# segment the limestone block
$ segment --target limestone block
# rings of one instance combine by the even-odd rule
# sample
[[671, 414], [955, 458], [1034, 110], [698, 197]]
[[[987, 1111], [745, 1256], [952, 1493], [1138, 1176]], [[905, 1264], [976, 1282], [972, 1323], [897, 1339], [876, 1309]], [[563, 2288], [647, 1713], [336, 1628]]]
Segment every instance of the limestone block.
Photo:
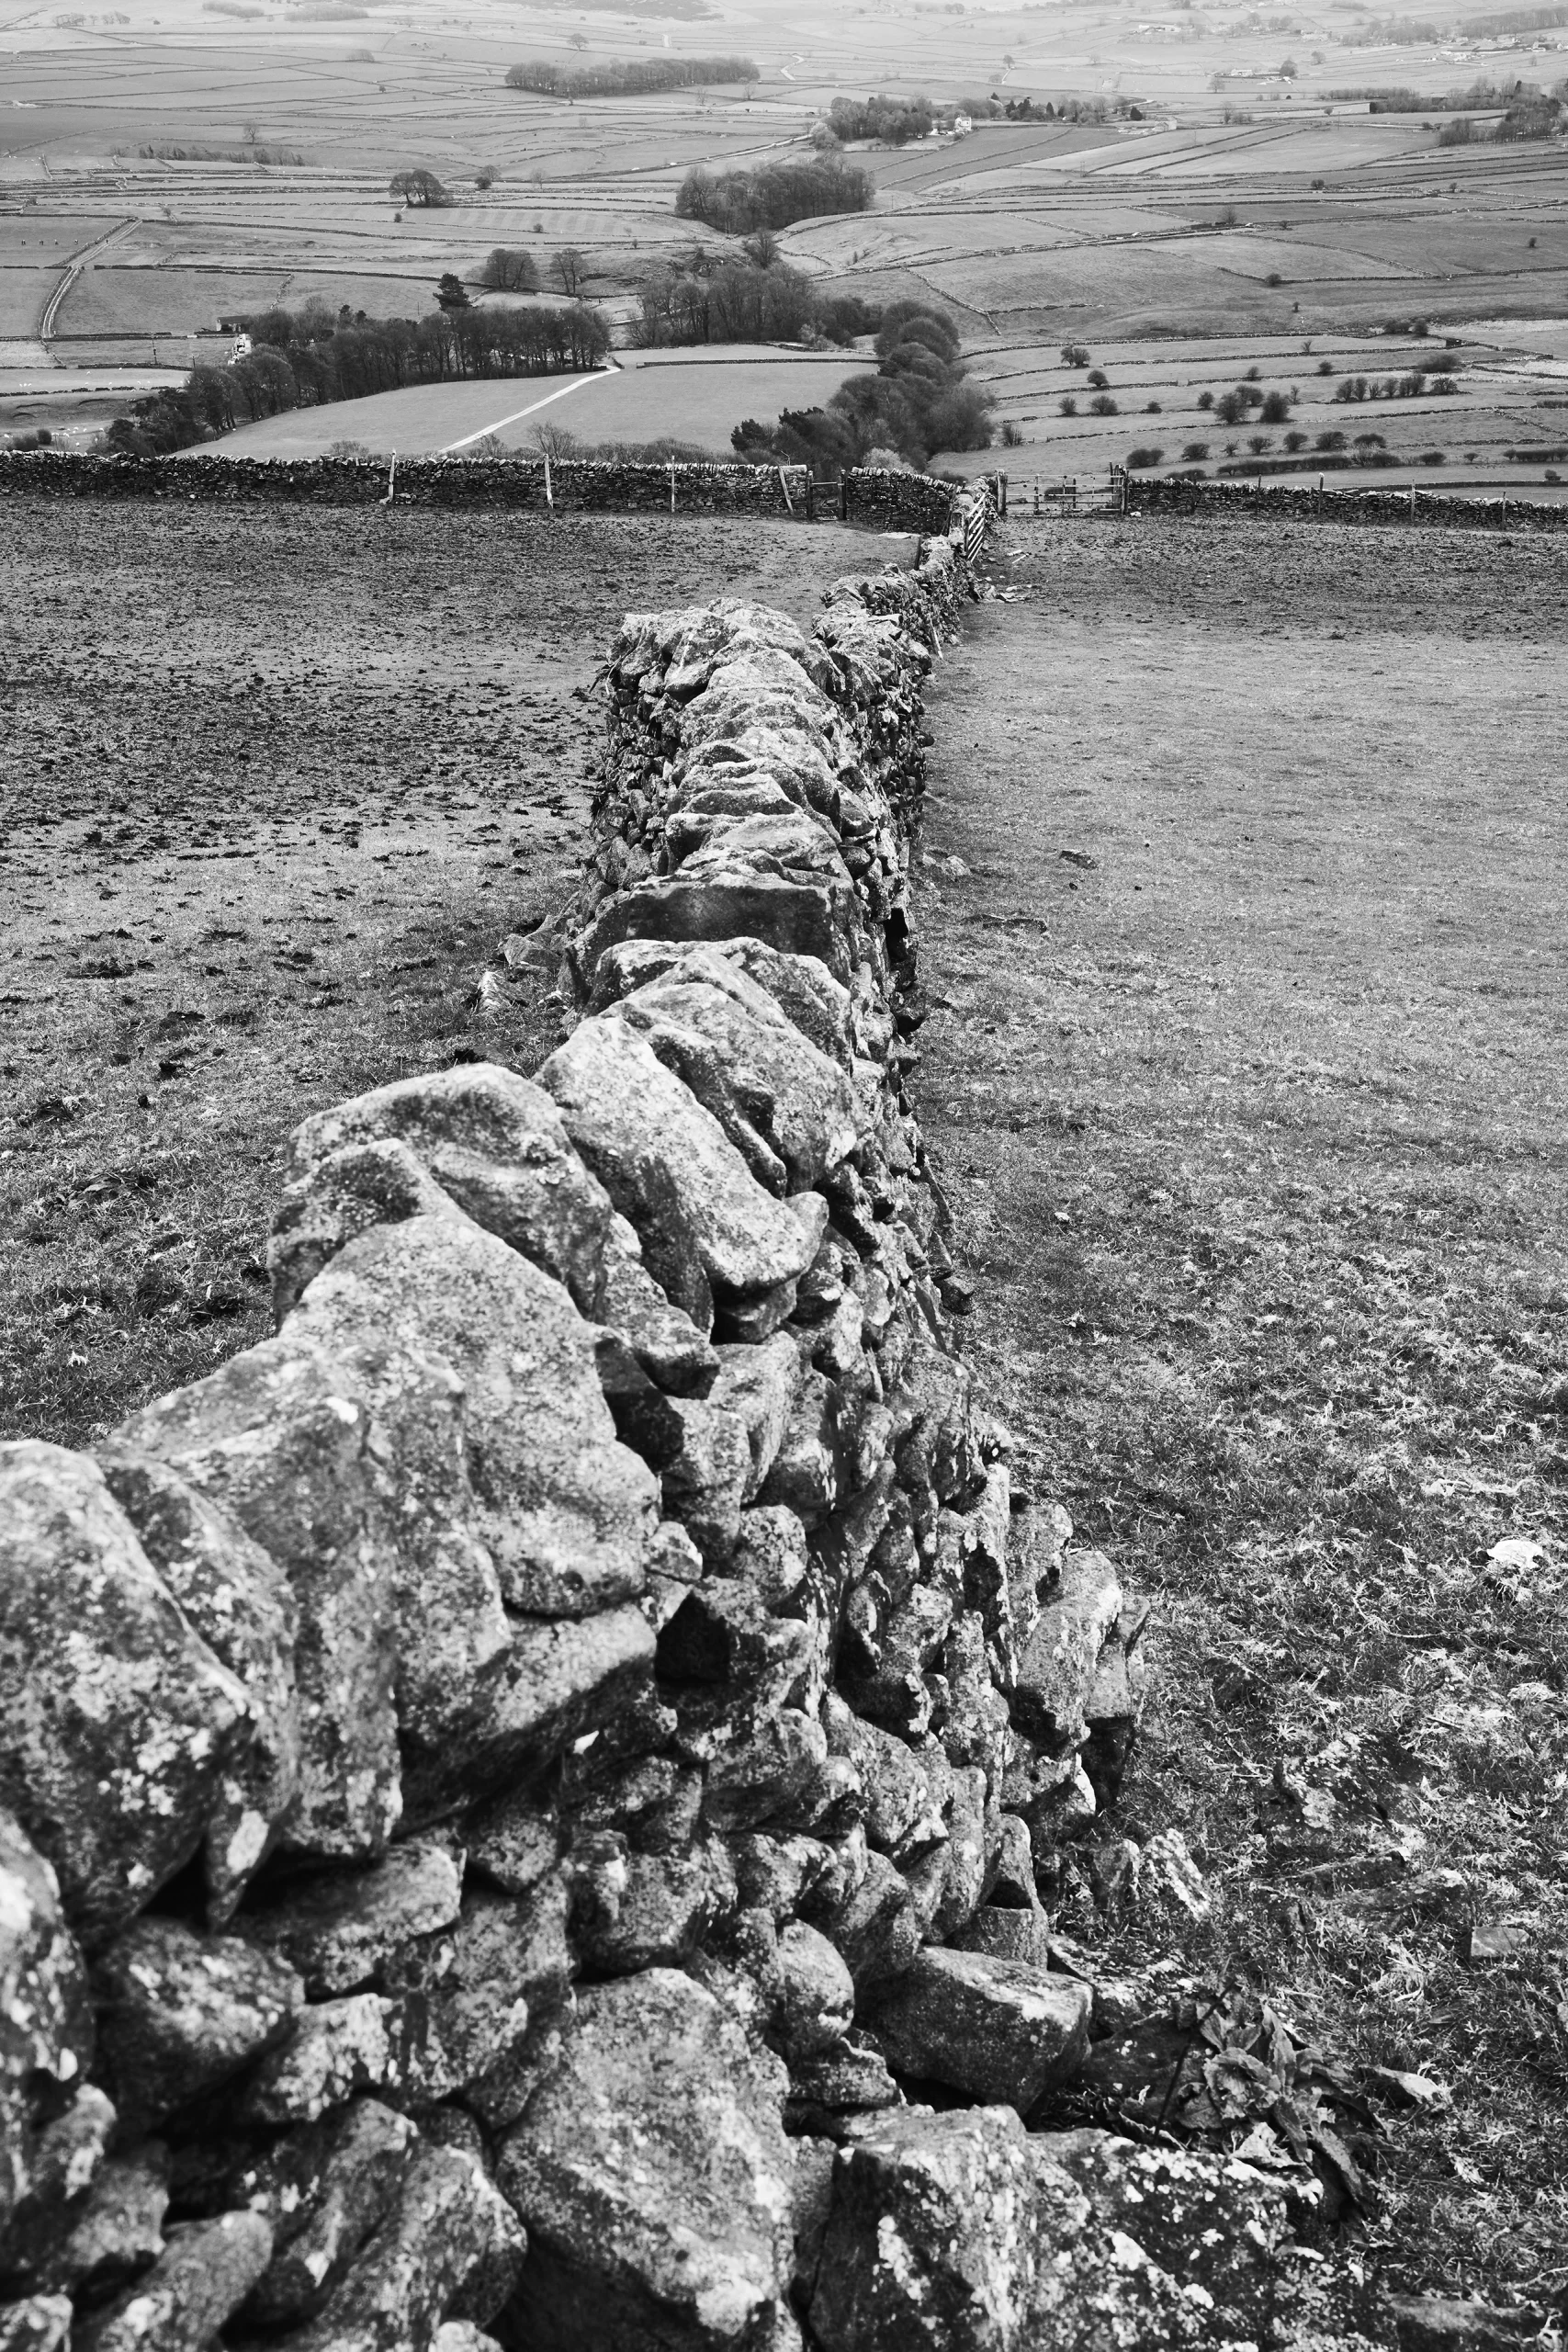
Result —
[[172, 2114], [196, 2095], [220, 2084], [286, 2037], [303, 2003], [303, 1985], [288, 1962], [236, 1937], [202, 1937], [173, 1918], [142, 1917], [99, 1955], [93, 1971], [102, 2056], [122, 2122], [130, 2130], [144, 2129]]
[[821, 2055], [842, 2042], [854, 2019], [855, 1985], [843, 1959], [827, 1937], [803, 1920], [794, 1919], [785, 1926], [778, 1937], [779, 1987], [773, 2018], [779, 2047], [790, 2065]]
[[1087, 2054], [1091, 1996], [1088, 1987], [1073, 1980], [977, 1954], [931, 1946], [880, 1996], [867, 2018], [896, 2069], [908, 2075], [946, 2083], [975, 2100], [1006, 2103], [1026, 2113], [1048, 2086], [1072, 2078]]
[[446, 2314], [484, 2324], [503, 2306], [523, 2265], [526, 2238], [509, 2205], [471, 2157], [450, 2147], [424, 2146], [417, 2149], [404, 2170], [381, 2223], [316, 2316], [289, 2335], [291, 2352], [425, 2352]]
[[81, 2084], [91, 2056], [93, 2030], [86, 1978], [80, 1955], [64, 1922], [57, 1876], [8, 1813], [0, 1812], [0, 2248], [5, 2247], [6, 2226], [33, 2185], [35, 2156], [33, 2129], [40, 2098], [57, 2106], [69, 2086]]
[[67, 1917], [87, 1942], [102, 1941], [150, 1898], [201, 1846], [226, 1764], [248, 1735], [251, 1718], [245, 1690], [197, 1635], [155, 1571], [95, 1464], [61, 1448], [26, 1441], [0, 1448], [0, 1798], [57, 1874]]
[[655, 1650], [654, 1632], [638, 1605], [628, 1604], [582, 1619], [515, 1620], [502, 1675], [488, 1708], [482, 1753], [478, 1758], [433, 1756], [409, 1773], [410, 1809], [432, 1819], [543, 1760], [565, 1743], [614, 1720], [649, 1682]]
[[604, 902], [574, 946], [577, 967], [590, 982], [605, 950], [637, 938], [681, 943], [720, 942], [743, 934], [758, 938], [779, 953], [818, 959], [841, 986], [848, 983], [855, 960], [850, 944], [860, 927], [848, 871], [819, 876], [785, 873], [760, 860], [716, 865], [716, 845], [711, 845], [675, 874], [646, 880]]
[[[289, 1332], [354, 1362], [378, 1412], [391, 1424], [396, 1469], [410, 1459], [418, 1439], [417, 1419], [398, 1410], [410, 1385], [400, 1359], [412, 1353], [451, 1365], [463, 1388], [461, 1452], [472, 1497], [468, 1529], [488, 1552], [508, 1608], [536, 1615], [582, 1615], [626, 1599], [641, 1589], [644, 1549], [653, 1523], [656, 1490], [642, 1465], [618, 1444], [599, 1380], [592, 1331], [559, 1284], [491, 1236], [426, 1217], [369, 1232], [347, 1247], [313, 1284], [288, 1324]], [[412, 1622], [403, 1647], [412, 1650], [424, 1590], [440, 1576], [459, 1581], [458, 1622], [470, 1627], [485, 1599], [479, 1564], [426, 1561], [408, 1597]], [[418, 1516], [418, 1496], [399, 1498], [403, 1516]]]
[[234, 2211], [211, 2221], [181, 2224], [169, 2230], [164, 2249], [151, 2268], [102, 2312], [94, 2313], [74, 2334], [73, 2344], [82, 2352], [204, 2352], [268, 2266], [272, 2243], [271, 2226], [259, 2213]]
[[751, 1503], [766, 1478], [783, 1442], [802, 1375], [799, 1346], [791, 1333], [780, 1332], [758, 1346], [721, 1346], [717, 1374], [708, 1402], [737, 1415], [745, 1430], [751, 1459], [742, 1495], [743, 1503]]
[[427, 1935], [457, 1919], [461, 1905], [461, 1861], [441, 1844], [412, 1840], [395, 1846], [383, 1860], [367, 1869], [318, 1873], [291, 1881], [277, 1899], [246, 1911], [245, 1935], [299, 1972], [312, 1997], [344, 1994], [373, 1980], [389, 1956], [409, 1939]]
[[746, 935], [692, 945], [673, 941], [634, 940], [607, 950], [599, 960], [587, 1009], [598, 1012], [654, 979], [703, 980], [735, 996], [738, 1002], [751, 1005], [759, 989], [818, 1051], [847, 1070], [852, 1057], [852, 998], [848, 989], [836, 980], [818, 958], [784, 953], [761, 939]]
[[0, 2273], [43, 2287], [58, 2284], [51, 2261], [62, 2232], [73, 2227], [85, 2196], [100, 2177], [106, 2149], [117, 2120], [114, 2106], [96, 2085], [80, 2085], [61, 2112], [50, 2113], [51, 2086], [35, 2081], [10, 2108], [4, 2147], [7, 2183], [20, 2189], [0, 2226]]
[[785, 2078], [778, 2061], [753, 2048], [717, 1999], [686, 1977], [660, 1967], [583, 1993], [557, 2071], [534, 2098], [525, 2124], [506, 2140], [498, 2177], [530, 2233], [531, 2247], [513, 2313], [536, 2352], [574, 2352], [590, 2343], [606, 2352], [639, 2352], [653, 2345], [696, 2352], [788, 2343], [786, 2293], [791, 2264], [792, 2155], [779, 2121]]
[[417, 1216], [444, 1216], [459, 1225], [470, 1222], [406, 1143], [389, 1136], [371, 1136], [321, 1152], [286, 1184], [271, 1226], [266, 1252], [275, 1321], [280, 1325], [317, 1274], [346, 1244], [377, 1225], [400, 1223]]
[[99, 2301], [146, 2268], [163, 2250], [163, 2223], [169, 2199], [168, 2150], [159, 2141], [146, 2141], [130, 2155], [112, 2157], [102, 2164], [64, 2241], [49, 2256], [40, 2282], [50, 2288]]
[[728, 987], [677, 973], [638, 988], [615, 1004], [614, 1014], [645, 1038], [660, 1060], [684, 1081], [720, 1125], [759, 1182], [774, 1193], [806, 1190], [856, 1148], [864, 1123], [845, 1071], [807, 1039], [766, 993], [736, 970]]
[[705, 1329], [712, 1328], [714, 1295], [753, 1295], [795, 1280], [811, 1261], [820, 1236], [759, 1185], [719, 1125], [626, 1023], [609, 1014], [583, 1022], [541, 1069], [540, 1081], [557, 1098], [575, 1146], [639, 1235], [647, 1265], [671, 1299]]
[[384, 1140], [401, 1142], [437, 1185], [465, 1214], [564, 1285], [583, 1314], [595, 1314], [612, 1211], [606, 1194], [572, 1150], [556, 1104], [539, 1085], [498, 1064], [473, 1063], [395, 1082], [311, 1116], [294, 1133], [283, 1220], [318, 1167], [346, 1148]]
[[[667, 1393], [683, 1395], [706, 1393], [716, 1370], [717, 1360], [703, 1330], [681, 1308], [673, 1305], [640, 1261], [625, 1250], [607, 1251], [598, 1312], [601, 1321], [623, 1340], [648, 1378]], [[636, 1245], [636, 1235], [626, 1227], [627, 1239]]]
[[400, 2066], [394, 2004], [383, 1996], [366, 1992], [305, 2007], [298, 2016], [288, 2040], [264, 2061], [238, 2105], [240, 2120], [269, 2125], [311, 2122], [359, 2092], [398, 2086]]
[[349, 1369], [289, 1332], [231, 1359], [204, 1379], [160, 1399], [127, 1422], [118, 1436], [130, 1448], [169, 1462], [189, 1484], [222, 1506], [276, 1563], [292, 1589], [299, 1616], [294, 1661], [300, 1724], [300, 1792], [280, 1835], [285, 1849], [333, 1859], [366, 1859], [382, 1849], [401, 1813], [401, 1800], [393, 1690], [397, 1667], [397, 1541], [382, 1474], [371, 1449], [373, 1416]]
[[1101, 1650], [1122, 1608], [1122, 1589], [1116, 1570], [1102, 1553], [1071, 1550], [1065, 1558], [1059, 1592], [1042, 1608], [1039, 1622], [1021, 1664], [1011, 1703], [1011, 1721], [1028, 1738], [1054, 1749], [1077, 1745], [1087, 1734], [1086, 1710]]
[[919, 1948], [919, 1932], [909, 1886], [890, 1860], [879, 1851], [869, 1853], [864, 1878], [836, 1905], [810, 1905], [809, 1917], [840, 1951], [860, 1993], [886, 1979], [897, 1978], [914, 1962]]
[[693, 1952], [737, 1906], [734, 1868], [725, 1849], [716, 1839], [705, 1838], [686, 1853], [627, 1853], [614, 1913], [580, 1923], [576, 1939], [588, 1968], [601, 1974], [625, 1974], [656, 1966], [674, 1966]]
[[0, 2352], [59, 2352], [67, 2344], [73, 2319], [73, 2306], [68, 2295], [50, 2293], [28, 2296], [18, 2301], [0, 2304]]
[[320, 2309], [391, 2203], [419, 2137], [411, 2120], [372, 2099], [364, 2098], [320, 2122], [294, 2130], [236, 2183], [236, 2194], [270, 2223], [274, 2233], [271, 2261], [247, 2300], [245, 2316], [269, 2325], [300, 2320]]
[[208, 1847], [209, 1919], [216, 1927], [231, 1916], [252, 1873], [291, 1814], [300, 1783], [300, 1724], [295, 1669], [299, 1611], [294, 1593], [279, 1565], [236, 1521], [165, 1462], [113, 1442], [99, 1456], [106, 1483], [134, 1528], [145, 1553], [191, 1626], [247, 1691], [250, 1733], [232, 1751], [216, 1793]]
[[893, 2110], [853, 2124], [839, 2154], [809, 2320], [824, 2352], [1032, 2352], [1033, 2346], [1178, 2346], [1201, 2340], [1201, 2316], [1130, 2238], [1111, 2239], [1092, 2226], [1087, 2198], [1005, 2108], [984, 2107], [942, 2113]]

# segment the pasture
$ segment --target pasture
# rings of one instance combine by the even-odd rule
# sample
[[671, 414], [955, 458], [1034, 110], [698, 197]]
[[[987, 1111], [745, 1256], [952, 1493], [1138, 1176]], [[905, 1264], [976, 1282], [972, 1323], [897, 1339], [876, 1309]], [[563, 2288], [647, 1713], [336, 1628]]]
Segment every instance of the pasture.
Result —
[[[922, 1032], [918, 1109], [976, 1283], [972, 1360], [1020, 1438], [1017, 1466], [1156, 1596], [1163, 1655], [1139, 1763], [1107, 1837], [1180, 1827], [1211, 1881], [1215, 1917], [1190, 1936], [1185, 1964], [1205, 1983], [1245, 1981], [1343, 2061], [1420, 2072], [1443, 2091], [1366, 2143], [1378, 2185], [1361, 2243], [1392, 2282], [1551, 2305], [1568, 2285], [1562, 1952], [1568, 1935], [1565, 1501], [1568, 1295], [1560, 1243], [1568, 1201], [1562, 869], [1568, 844], [1563, 802], [1540, 786], [1568, 756], [1559, 678], [1566, 609], [1559, 546], [1437, 529], [1398, 537], [1348, 526], [1154, 522], [998, 536], [991, 569], [1019, 600], [987, 603], [939, 678], [920, 931], [933, 1014]], [[1113, 1969], [1141, 1955], [1136, 1930], [1110, 1928], [1083, 1886], [1067, 1911]]]
[[225, 435], [217, 452], [238, 458], [296, 458], [318, 455], [340, 439], [353, 439], [377, 454], [395, 451], [405, 457], [461, 452], [463, 447], [492, 434], [509, 447], [528, 447], [536, 426], [547, 422], [562, 427], [582, 443], [683, 439], [728, 460], [732, 429], [746, 416], [773, 418], [783, 409], [820, 405], [852, 375], [874, 367], [871, 360], [732, 345], [694, 350], [626, 353], [617, 367], [591, 375], [533, 377], [424, 386], [287, 413]]

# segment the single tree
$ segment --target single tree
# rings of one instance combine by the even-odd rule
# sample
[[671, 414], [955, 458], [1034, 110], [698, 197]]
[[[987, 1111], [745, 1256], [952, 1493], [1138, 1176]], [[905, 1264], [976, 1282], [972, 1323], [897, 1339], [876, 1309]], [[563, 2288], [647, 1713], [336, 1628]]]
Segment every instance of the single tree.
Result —
[[410, 167], [394, 174], [390, 182], [390, 193], [394, 200], [407, 205], [437, 208], [449, 206], [452, 199], [435, 175], [423, 167]]
[[436, 300], [445, 312], [453, 312], [464, 311], [471, 307], [471, 299], [460, 277], [456, 273], [450, 271], [441, 274], [436, 291]]

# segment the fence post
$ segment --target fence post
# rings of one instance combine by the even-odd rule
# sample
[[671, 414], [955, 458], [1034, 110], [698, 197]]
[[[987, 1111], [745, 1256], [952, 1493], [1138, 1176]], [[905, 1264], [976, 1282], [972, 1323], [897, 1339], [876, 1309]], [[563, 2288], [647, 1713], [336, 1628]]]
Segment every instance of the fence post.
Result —
[[1415, 520], [1416, 509], [1416, 486], [1412, 483], [1409, 492], [1409, 514], [1411, 521]]
[[806, 485], [806, 518], [808, 522], [815, 520], [816, 485], [814, 475], [808, 471]]
[[672, 515], [676, 513], [676, 462], [672, 458], [670, 462], [670, 510]]
[[554, 503], [551, 475], [551, 465], [549, 453], [547, 448], [544, 452], [544, 482], [547, 504], [550, 511], [554, 512]]
[[390, 505], [394, 501], [395, 488], [396, 451], [392, 451], [390, 458], [389, 475], [389, 488], [385, 503]]
[[1007, 473], [998, 471], [997, 478], [998, 486], [998, 519], [1005, 520], [1008, 514], [1008, 503], [1009, 479]]
[[849, 481], [847, 470], [840, 473], [839, 484], [839, 518], [840, 522], [847, 523], [849, 519]]

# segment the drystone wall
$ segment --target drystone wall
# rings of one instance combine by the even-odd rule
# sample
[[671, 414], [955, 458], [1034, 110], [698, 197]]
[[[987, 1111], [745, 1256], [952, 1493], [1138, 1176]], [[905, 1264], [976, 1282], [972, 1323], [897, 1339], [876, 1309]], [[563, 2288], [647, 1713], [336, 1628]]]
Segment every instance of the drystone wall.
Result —
[[45, 450], [0, 452], [0, 496], [359, 505], [391, 503], [423, 508], [746, 514], [848, 521], [929, 533], [947, 530], [960, 492], [925, 474], [852, 469], [837, 486], [814, 485], [805, 465], [759, 466], [726, 463], [626, 464], [581, 459], [543, 460], [437, 457], [389, 461], [335, 458], [265, 460], [194, 452], [171, 459]]
[[91, 1456], [28, 1442], [0, 1448], [0, 2336], [3, 2352], [198, 2352], [211, 2343], [331, 2352], [911, 2352], [1262, 2342], [1281, 2205], [1247, 2165], [1024, 2122], [1127, 2018], [1122, 1996], [1061, 1964], [1045, 1910], [1065, 1845], [1114, 1789], [1134, 1723], [1141, 1615], [1111, 1565], [1010, 1476], [1009, 1434], [980, 1408], [947, 1323], [948, 1224], [905, 1087], [922, 1006], [908, 873], [920, 811], [923, 684], [967, 584], [954, 548], [938, 540], [917, 570], [840, 582], [809, 639], [781, 615], [729, 602], [627, 619], [610, 654], [610, 734], [587, 877], [567, 917], [513, 950], [547, 960], [578, 1016], [534, 1079], [480, 1063], [390, 1085], [305, 1121], [271, 1244], [276, 1335], [138, 1414]]
[[1125, 512], [1308, 517], [1363, 523], [1414, 524], [1552, 531], [1568, 528], [1568, 504], [1510, 495], [1486, 499], [1439, 492], [1422, 487], [1376, 489], [1327, 488], [1297, 481], [1197, 481], [1177, 476], [1144, 479], [1125, 476]]

